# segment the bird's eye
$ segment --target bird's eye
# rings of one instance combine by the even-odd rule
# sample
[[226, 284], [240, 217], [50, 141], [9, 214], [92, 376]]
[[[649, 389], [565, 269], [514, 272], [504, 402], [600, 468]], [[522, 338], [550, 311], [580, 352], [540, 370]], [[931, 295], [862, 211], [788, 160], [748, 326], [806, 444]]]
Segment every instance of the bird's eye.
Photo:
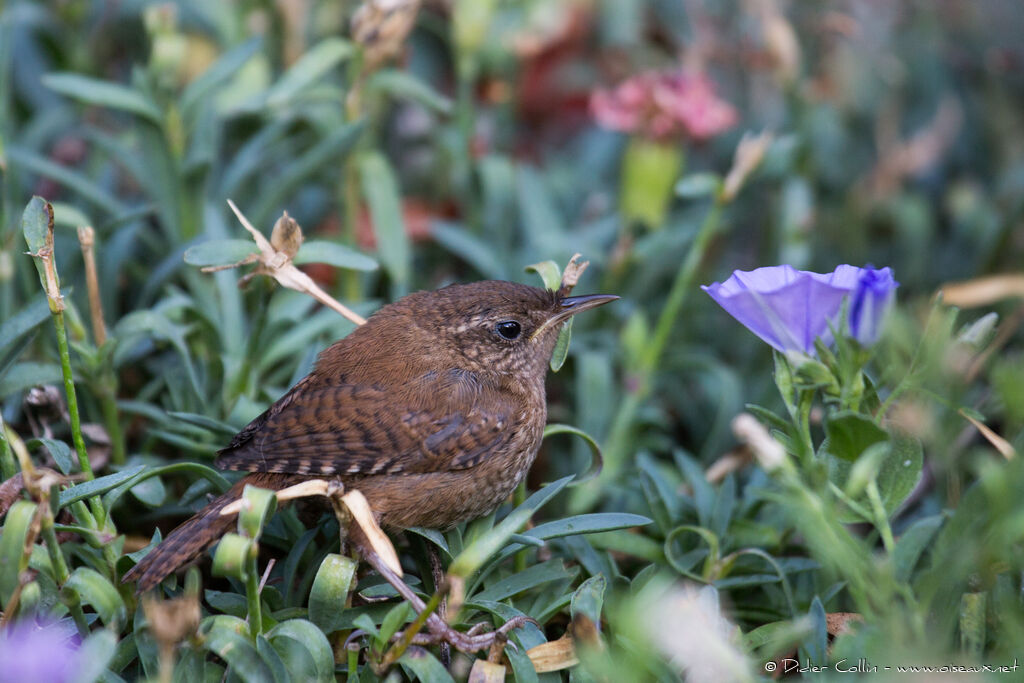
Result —
[[498, 334], [505, 339], [510, 340], [516, 339], [521, 334], [521, 327], [520, 323], [514, 320], [498, 322], [495, 328]]

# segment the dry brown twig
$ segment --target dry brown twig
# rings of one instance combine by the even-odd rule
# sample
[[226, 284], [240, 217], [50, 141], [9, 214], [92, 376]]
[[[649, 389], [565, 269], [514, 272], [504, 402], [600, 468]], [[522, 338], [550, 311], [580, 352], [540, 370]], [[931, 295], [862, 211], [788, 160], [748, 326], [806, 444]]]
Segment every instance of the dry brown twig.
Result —
[[243, 283], [253, 276], [261, 274], [271, 276], [282, 286], [305, 293], [337, 312], [350, 321], [358, 325], [364, 324], [367, 320], [336, 300], [316, 284], [307, 274], [297, 268], [292, 262], [303, 240], [301, 227], [285, 212], [275, 224], [271, 242], [255, 228], [230, 198], [228, 204], [240, 222], [253, 238], [259, 250], [259, 254], [254, 254], [236, 263], [225, 266], [215, 266], [202, 268], [203, 272], [211, 272], [258, 262], [257, 270], [242, 279]]

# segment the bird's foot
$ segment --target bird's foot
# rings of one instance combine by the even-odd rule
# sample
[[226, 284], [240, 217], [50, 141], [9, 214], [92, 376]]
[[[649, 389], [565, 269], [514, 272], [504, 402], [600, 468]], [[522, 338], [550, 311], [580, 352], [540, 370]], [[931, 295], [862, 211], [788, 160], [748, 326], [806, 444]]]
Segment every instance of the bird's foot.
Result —
[[[538, 622], [528, 616], [517, 616], [509, 620], [499, 628], [492, 631], [484, 631], [486, 624], [478, 623], [465, 632], [458, 631], [441, 620], [428, 620], [426, 632], [415, 633], [410, 644], [421, 645], [439, 645], [447, 643], [459, 651], [470, 653], [490, 648], [498, 650], [498, 656], [508, 642], [508, 637], [511, 632], [529, 623], [539, 626]], [[397, 633], [392, 639], [397, 642], [404, 638], [404, 633]]]

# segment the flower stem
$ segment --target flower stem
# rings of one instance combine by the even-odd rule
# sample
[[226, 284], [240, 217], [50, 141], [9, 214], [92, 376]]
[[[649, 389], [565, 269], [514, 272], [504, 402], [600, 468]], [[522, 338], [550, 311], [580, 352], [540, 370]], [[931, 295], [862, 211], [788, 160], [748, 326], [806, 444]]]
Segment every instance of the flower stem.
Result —
[[254, 542], [252, 551], [247, 561], [248, 565], [245, 581], [250, 631], [253, 640], [262, 633], [262, 609], [260, 595], [260, 576], [258, 570], [256, 548]]
[[656, 324], [654, 333], [641, 353], [640, 367], [632, 387], [620, 404], [610, 430], [604, 455], [604, 469], [600, 476], [585, 485], [575, 489], [570, 507], [574, 512], [589, 508], [597, 498], [601, 490], [615, 479], [624, 465], [632, 443], [633, 429], [639, 409], [650, 394], [657, 368], [688, 294], [692, 289], [699, 270], [712, 239], [719, 232], [724, 202], [716, 200], [705, 218], [683, 263], [677, 274], [669, 293], [668, 298]]
[[[54, 521], [48, 499], [39, 503], [47, 508], [41, 519], [41, 531], [54, 572], [57, 585], [61, 588], [68, 581], [70, 574], [57, 539], [54, 526]], [[77, 627], [80, 636], [85, 637], [89, 635], [89, 629], [78, 597], [72, 593], [64, 598], [64, 602], [68, 609]]]
[[5, 481], [14, 476], [17, 472], [14, 455], [9, 444], [6, 430], [6, 426], [0, 414], [0, 477]]
[[81, 423], [72, 371], [63, 311], [53, 311], [53, 317], [57, 335], [57, 340], [64, 386], [70, 419], [73, 441], [81, 469], [86, 479], [91, 480], [95, 478], [88, 456], [81, 430]]
[[887, 552], [891, 555], [894, 551], [895, 543], [891, 528], [888, 519], [888, 515], [884, 507], [876, 480], [873, 478], [867, 485], [866, 491], [874, 514], [875, 524], [881, 534], [881, 538]]

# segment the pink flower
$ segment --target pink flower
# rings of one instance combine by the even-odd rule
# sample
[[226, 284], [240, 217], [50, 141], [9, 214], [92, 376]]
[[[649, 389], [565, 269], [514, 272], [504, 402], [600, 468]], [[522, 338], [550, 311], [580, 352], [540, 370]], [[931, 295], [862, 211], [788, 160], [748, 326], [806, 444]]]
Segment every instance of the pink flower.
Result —
[[734, 126], [738, 119], [736, 110], [728, 103], [717, 96], [711, 81], [702, 73], [647, 71], [631, 77], [612, 90], [597, 90], [591, 96], [591, 109], [599, 124], [610, 129], [630, 133], [637, 133], [656, 140], [686, 137], [698, 141], [706, 140]]

